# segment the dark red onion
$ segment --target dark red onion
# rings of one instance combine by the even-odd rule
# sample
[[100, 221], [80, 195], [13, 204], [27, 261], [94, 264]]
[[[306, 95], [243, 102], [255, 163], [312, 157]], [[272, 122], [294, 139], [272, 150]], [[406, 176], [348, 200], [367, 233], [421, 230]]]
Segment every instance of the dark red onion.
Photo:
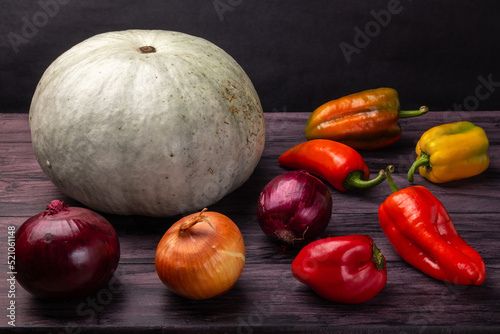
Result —
[[324, 183], [304, 170], [297, 170], [288, 172], [276, 177], [265, 186], [260, 195], [257, 208], [257, 215], [259, 224], [265, 234], [288, 245], [295, 246], [302, 246], [315, 239], [325, 230], [331, 219], [332, 205], [331, 195]]
[[54, 200], [47, 206], [47, 210], [32, 217], [22, 224], [16, 233], [16, 279], [25, 290], [37, 297], [55, 299], [69, 299], [82, 298], [95, 292], [107, 285], [116, 270], [120, 256], [119, 240], [113, 227], [104, 217], [88, 209], [75, 207], [69, 207], [60, 201]]

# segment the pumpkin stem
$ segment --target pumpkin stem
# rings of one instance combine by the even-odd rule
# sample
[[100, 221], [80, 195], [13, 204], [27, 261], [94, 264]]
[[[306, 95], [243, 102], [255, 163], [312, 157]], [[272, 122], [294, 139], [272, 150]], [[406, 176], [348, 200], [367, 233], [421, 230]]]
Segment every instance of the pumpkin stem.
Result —
[[143, 46], [139, 48], [138, 47], [138, 51], [145, 54], [146, 53], [155, 53], [156, 51], [156, 49], [152, 46]]

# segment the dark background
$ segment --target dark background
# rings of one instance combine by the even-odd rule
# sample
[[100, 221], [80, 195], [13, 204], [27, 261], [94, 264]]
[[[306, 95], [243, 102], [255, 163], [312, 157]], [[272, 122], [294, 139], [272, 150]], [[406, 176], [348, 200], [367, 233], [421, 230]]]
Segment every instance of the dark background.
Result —
[[[425, 103], [432, 110], [499, 110], [500, 84], [500, 20], [500, 1], [481, 1], [379, 0], [375, 1], [279, 0], [193, 0], [171, 1], [167, 0], [117, 1], [89, 0], [40, 0], [34, 1], [0, 0], [0, 70], [0, 112], [27, 112], [37, 83], [48, 65], [62, 53], [77, 43], [98, 33], [115, 30], [134, 29], [158, 29], [179, 31], [205, 38], [222, 48], [236, 59], [252, 80], [258, 92], [265, 111], [310, 111], [329, 100], [366, 89], [382, 86], [398, 89], [403, 109], [414, 109]], [[341, 47], [349, 48], [352, 52], [347, 58]], [[359, 31], [368, 34], [363, 37]]]

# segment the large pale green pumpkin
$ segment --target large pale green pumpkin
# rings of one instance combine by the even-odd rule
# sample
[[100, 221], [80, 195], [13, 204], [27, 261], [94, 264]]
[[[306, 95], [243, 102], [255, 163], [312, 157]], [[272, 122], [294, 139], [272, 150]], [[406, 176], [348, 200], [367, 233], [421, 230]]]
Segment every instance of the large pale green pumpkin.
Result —
[[130, 215], [167, 216], [192, 212], [215, 203], [247, 181], [260, 160], [265, 140], [265, 128], [262, 108], [257, 94], [248, 76], [232, 57], [211, 42], [182, 33], [157, 30], [129, 30], [100, 34], [81, 42], [57, 58], [44, 73], [37, 87], [30, 109], [30, 124], [34, 153], [43, 171], [63, 193], [95, 210], [116, 214]]

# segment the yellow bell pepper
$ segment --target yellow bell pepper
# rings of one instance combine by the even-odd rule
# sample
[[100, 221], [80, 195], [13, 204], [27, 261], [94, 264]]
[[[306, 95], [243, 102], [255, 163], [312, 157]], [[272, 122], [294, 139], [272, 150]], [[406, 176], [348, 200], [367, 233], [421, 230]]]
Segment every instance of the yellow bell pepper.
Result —
[[488, 168], [490, 160], [487, 151], [489, 144], [485, 131], [481, 128], [467, 121], [458, 122], [440, 125], [432, 128], [425, 132], [421, 137], [416, 147], [417, 158], [408, 173], [408, 180], [413, 183], [413, 175], [418, 167], [420, 175], [432, 182], [437, 183], [442, 183], [467, 178], [480, 174]]

